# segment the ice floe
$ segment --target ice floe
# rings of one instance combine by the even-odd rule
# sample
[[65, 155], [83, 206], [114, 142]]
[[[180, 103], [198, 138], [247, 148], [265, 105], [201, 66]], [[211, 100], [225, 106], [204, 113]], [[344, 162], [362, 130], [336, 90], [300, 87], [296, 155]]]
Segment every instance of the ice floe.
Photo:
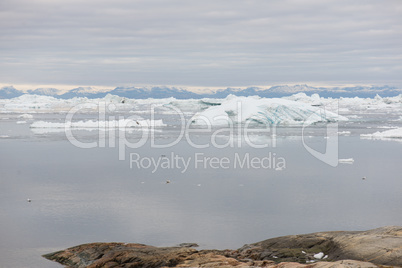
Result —
[[379, 131], [372, 134], [361, 134], [360, 136], [361, 138], [374, 139], [402, 139], [402, 128], [395, 128], [397, 129], [393, 129], [381, 132]]
[[140, 128], [147, 127], [145, 128], [154, 127], [161, 127], [166, 126], [161, 119], [157, 120], [152, 120], [146, 119], [142, 120], [124, 119], [118, 120], [101, 121], [89, 120], [84, 120], [73, 122], [60, 122], [62, 123], [57, 122], [37, 121], [33, 122], [30, 126], [30, 128], [71, 128], [82, 129], [101, 128], [105, 129], [114, 128]]
[[349, 131], [341, 131], [336, 134], [341, 135], [345, 135], [346, 136], [351, 134], [351, 132]]
[[354, 163], [354, 159], [352, 158], [348, 158], [346, 159], [340, 159], [339, 158], [338, 163], [345, 164], [352, 164]]
[[18, 116], [18, 118], [27, 119], [33, 119], [33, 115], [29, 114], [25, 114], [27, 113], [23, 114], [22, 114]]

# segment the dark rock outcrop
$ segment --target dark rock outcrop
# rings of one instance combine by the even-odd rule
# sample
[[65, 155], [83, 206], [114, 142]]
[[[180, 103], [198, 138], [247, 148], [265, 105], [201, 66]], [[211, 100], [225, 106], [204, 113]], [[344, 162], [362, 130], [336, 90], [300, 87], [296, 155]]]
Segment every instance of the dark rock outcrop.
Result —
[[343, 231], [333, 232], [323, 232], [300, 235], [293, 235], [274, 238], [251, 244], [246, 245], [237, 250], [197, 250], [188, 246], [170, 247], [156, 247], [140, 244], [114, 243], [91, 243], [44, 255], [45, 258], [58, 262], [68, 267], [87, 267], [91, 268], [104, 267], [244, 267], [379, 267], [376, 265], [389, 266], [402, 266], [402, 227], [391, 226], [365, 231], [347, 232]]
[[92, 243], [77, 246], [61, 251], [44, 255], [45, 258], [56, 261], [69, 267], [125, 267], [129, 265], [129, 267], [160, 267], [167, 266], [172, 267], [184, 261], [184, 258], [198, 251], [187, 247], [168, 247], [160, 248], [141, 244], [113, 243]]
[[366, 261], [382, 265], [402, 266], [402, 227], [394, 226], [390, 226], [366, 231], [361, 231], [349, 232], [345, 231], [327, 232], [323, 232], [300, 235], [293, 235], [269, 239], [254, 244], [246, 245], [239, 249], [232, 252], [231, 256], [237, 259], [249, 258], [255, 260], [268, 260], [304, 262], [315, 259], [314, 254], [321, 252], [328, 256], [327, 259], [332, 261], [349, 259]]

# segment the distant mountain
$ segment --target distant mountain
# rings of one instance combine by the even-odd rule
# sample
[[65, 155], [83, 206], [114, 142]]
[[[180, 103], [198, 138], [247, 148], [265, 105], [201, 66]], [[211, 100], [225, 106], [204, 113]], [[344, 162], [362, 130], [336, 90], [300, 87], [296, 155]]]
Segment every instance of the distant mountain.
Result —
[[0, 88], [0, 98], [6, 99], [18, 97], [24, 94], [24, 92], [16, 89], [12, 86], [8, 86]]
[[204, 94], [205, 97], [214, 98], [224, 98], [228, 96], [228, 95], [245, 96], [255, 96], [253, 95], [261, 96], [261, 95], [264, 91], [259, 89], [258, 87], [250, 87], [245, 89], [233, 88], [229, 88], [221, 90], [219, 90], [211, 94]]
[[39, 95], [50, 96], [56, 96], [60, 94], [62, 92], [58, 89], [54, 88], [38, 88], [34, 90], [28, 90], [28, 93], [31, 94]]
[[335, 87], [331, 88], [321, 87], [314, 87], [306, 85], [296, 85], [292, 86], [284, 85], [274, 86], [267, 89], [263, 89], [256, 87], [251, 87], [241, 90], [242, 89], [228, 88], [223, 90], [219, 90], [212, 94], [204, 94], [203, 97], [218, 98], [224, 98], [230, 94], [238, 96], [252, 96], [254, 95], [268, 98], [289, 96], [301, 92], [311, 95], [316, 93], [323, 97], [330, 97], [334, 98], [345, 97], [351, 97], [372, 98], [379, 94], [382, 97], [390, 97], [402, 94], [402, 90], [395, 87], [385, 86], [366, 86], [344, 87]]
[[68, 99], [76, 97], [80, 97], [95, 98], [102, 98], [108, 94], [110, 92], [105, 92], [99, 91], [94, 88], [90, 87], [77, 87], [79, 88], [75, 88], [65, 93], [58, 96], [60, 98], [64, 99]]
[[368, 98], [372, 98], [378, 95], [382, 97], [389, 97], [396, 96], [402, 93], [402, 88], [391, 87], [386, 85], [384, 86], [365, 86], [343, 87], [338, 87], [332, 88], [329, 90], [320, 88], [313, 93], [317, 93], [323, 97], [332, 97], [336, 98], [343, 97], [353, 97]]
[[157, 87], [147, 88], [125, 87], [118, 87], [108, 93], [119, 96], [124, 97], [137, 99], [158, 98], [166, 98], [173, 97], [179, 99], [202, 98], [202, 95], [197, 94], [186, 90], [173, 87], [172, 88], [168, 87]]
[[[382, 97], [390, 97], [402, 94], [402, 89], [389, 86], [365, 86], [343, 87], [314, 87], [303, 84], [301, 85], [280, 85], [267, 88], [251, 87], [243, 89], [239, 88], [231, 88], [221, 89], [214, 92], [201, 94], [192, 92], [185, 89], [174, 87], [117, 87], [111, 90], [101, 90], [91, 87], [80, 87], [72, 89], [65, 93], [61, 94], [59, 89], [51, 88], [40, 88], [33, 90], [28, 90], [29, 94], [52, 96], [57, 98], [68, 99], [76, 97], [97, 98], [102, 98], [109, 94], [117, 95], [123, 97], [137, 99], [158, 98], [166, 98], [173, 97], [177, 99], [182, 99], [217, 98], [224, 98], [229, 95], [244, 96], [257, 96], [270, 98], [287, 96], [302, 92], [310, 95], [316, 93], [323, 97], [330, 97], [334, 98], [345, 97], [355, 97], [372, 98], [379, 94]], [[25, 93], [10, 86], [0, 88], [0, 98], [15, 98]]]

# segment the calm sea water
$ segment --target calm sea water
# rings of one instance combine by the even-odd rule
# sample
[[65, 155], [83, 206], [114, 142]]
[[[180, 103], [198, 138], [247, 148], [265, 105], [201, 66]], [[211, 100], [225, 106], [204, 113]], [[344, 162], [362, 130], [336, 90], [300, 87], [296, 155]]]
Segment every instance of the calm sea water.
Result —
[[[157, 246], [171, 246], [186, 242], [196, 242], [203, 248], [238, 248], [245, 244], [283, 235], [335, 230], [363, 230], [388, 225], [402, 225], [402, 143], [395, 141], [360, 140], [359, 133], [374, 132], [369, 123], [342, 125], [340, 131], [351, 131], [351, 136], [339, 136], [339, 158], [354, 158], [354, 164], [342, 164], [332, 167], [313, 157], [303, 146], [299, 128], [278, 128], [274, 147], [272, 136], [252, 136], [255, 142], [268, 142], [271, 146], [258, 150], [244, 143], [234, 147], [195, 149], [185, 139], [168, 148], [152, 149], [149, 142], [136, 149], [127, 148], [123, 160], [119, 160], [119, 139], [115, 140], [116, 147], [81, 149], [71, 144], [62, 133], [33, 133], [27, 124], [16, 124], [15, 118], [1, 121], [0, 156], [0, 267], [62, 267], [44, 259], [40, 255], [83, 243], [120, 241], [142, 243]], [[324, 128], [316, 127], [307, 130], [308, 135], [304, 138], [307, 145], [319, 151], [325, 152]], [[157, 144], [167, 144], [175, 139], [177, 132], [174, 128], [155, 133]], [[82, 142], [97, 141], [97, 131], [78, 131], [75, 136]], [[193, 136], [193, 141], [199, 144], [209, 144], [212, 136], [202, 133]], [[223, 132], [215, 138], [222, 145], [229, 141]], [[166, 166], [155, 168], [151, 161], [162, 161]], [[182, 159], [189, 163], [185, 171]], [[253, 165], [246, 166], [254, 159]], [[379, 124], [374, 119], [373, 126]]]

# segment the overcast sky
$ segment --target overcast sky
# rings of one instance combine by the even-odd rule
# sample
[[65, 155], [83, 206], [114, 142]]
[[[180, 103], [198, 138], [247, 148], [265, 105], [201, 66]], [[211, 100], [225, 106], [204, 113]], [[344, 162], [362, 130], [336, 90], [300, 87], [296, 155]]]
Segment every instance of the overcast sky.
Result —
[[252, 0], [207, 0], [201, 1], [177, 0], [0, 0], [0, 84], [20, 84], [49, 85], [54, 84], [106, 86], [133, 85], [174, 85], [204, 87], [267, 85], [304, 82], [311, 84], [384, 84], [402, 86], [402, 0], [377, 1], [323, 0], [284, 1]]

